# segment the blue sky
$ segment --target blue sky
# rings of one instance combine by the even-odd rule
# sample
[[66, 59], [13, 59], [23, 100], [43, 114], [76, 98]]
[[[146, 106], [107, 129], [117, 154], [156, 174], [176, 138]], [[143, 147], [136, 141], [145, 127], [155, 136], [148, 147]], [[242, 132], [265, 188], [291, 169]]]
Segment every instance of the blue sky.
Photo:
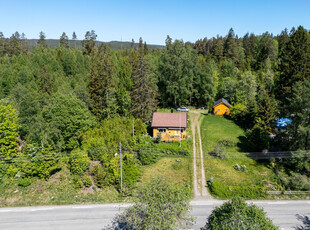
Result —
[[51, 1], [39, 0], [0, 0], [0, 30], [7, 38], [16, 31], [24, 32], [27, 38], [38, 38], [40, 30], [44, 32], [47, 38], [58, 38], [65, 31], [70, 39], [74, 30], [77, 35], [78, 39], [83, 39], [86, 31], [95, 29], [99, 41], [105, 41], [118, 40], [129, 41], [133, 38], [137, 42], [140, 36], [149, 44], [164, 44], [167, 34], [174, 39], [180, 39], [193, 42], [200, 38], [217, 36], [217, 34], [225, 36], [230, 28], [234, 29], [235, 33], [242, 36], [249, 31], [259, 35], [267, 31], [274, 34], [278, 34], [285, 28], [289, 29], [301, 25], [310, 30], [310, 0], [203, 0], [165, 0], [150, 1], [134, 0], [90, 0], [86, 1], [78, 0], [55, 0]]

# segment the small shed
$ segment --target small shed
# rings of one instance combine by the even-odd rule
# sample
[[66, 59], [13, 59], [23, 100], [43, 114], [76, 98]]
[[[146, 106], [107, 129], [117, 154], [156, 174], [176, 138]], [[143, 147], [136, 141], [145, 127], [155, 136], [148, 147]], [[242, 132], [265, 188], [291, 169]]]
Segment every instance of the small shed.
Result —
[[219, 100], [215, 102], [214, 101], [213, 110], [215, 115], [228, 115], [230, 114], [230, 110], [231, 104], [225, 99], [223, 98]]

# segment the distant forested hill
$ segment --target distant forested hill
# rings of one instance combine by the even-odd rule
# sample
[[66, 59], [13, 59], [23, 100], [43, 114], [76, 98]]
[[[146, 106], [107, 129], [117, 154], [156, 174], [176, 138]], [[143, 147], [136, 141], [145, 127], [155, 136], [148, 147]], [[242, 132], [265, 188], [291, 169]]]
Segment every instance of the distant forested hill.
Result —
[[[131, 48], [132, 42], [128, 42], [126, 41], [122, 42], [118, 41], [113, 41], [107, 42], [95, 41], [96, 47], [100, 47], [98, 46], [103, 43], [109, 46], [114, 50], [124, 49], [128, 49]], [[60, 46], [60, 40], [58, 39], [45, 39], [46, 43], [48, 48], [55, 48]], [[69, 40], [68, 43], [69, 43], [69, 47], [72, 48], [82, 49], [82, 40]], [[28, 46], [30, 49], [37, 46], [37, 43], [39, 39], [26, 39]], [[163, 48], [166, 46], [158, 45], [153, 45], [147, 44], [149, 49]], [[136, 48], [138, 47], [138, 43], [134, 43], [134, 47]]]

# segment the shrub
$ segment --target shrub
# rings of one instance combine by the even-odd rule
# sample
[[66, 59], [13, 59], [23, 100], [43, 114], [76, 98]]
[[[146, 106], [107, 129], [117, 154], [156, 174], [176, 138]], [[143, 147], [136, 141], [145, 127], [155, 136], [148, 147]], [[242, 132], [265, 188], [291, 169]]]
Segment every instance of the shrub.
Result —
[[149, 165], [155, 163], [158, 159], [160, 155], [159, 151], [154, 150], [142, 149], [144, 148], [140, 149], [139, 148], [137, 156], [139, 160], [142, 164], [143, 165]]
[[224, 185], [216, 181], [211, 182], [213, 183], [209, 182], [208, 184], [211, 192], [222, 199], [230, 198], [235, 197], [241, 197], [251, 199], [263, 197], [265, 196], [265, 191], [264, 193], [265, 188], [260, 186], [230, 186]]
[[174, 186], [166, 180], [159, 178], [153, 178], [151, 182], [139, 189], [137, 196], [136, 202], [122, 213], [114, 218], [112, 226], [105, 228], [110, 230], [119, 229], [134, 229], [138, 230], [151, 229], [177, 229], [183, 225], [187, 224], [187, 226], [192, 223], [192, 219], [190, 216], [190, 206], [189, 201], [191, 197], [191, 192], [186, 186]]
[[78, 189], [83, 188], [83, 183], [80, 177], [78, 176], [74, 176], [73, 179], [73, 183], [74, 187]]
[[155, 143], [160, 143], [162, 138], [161, 134], [159, 134], [155, 137], [154, 142]]
[[253, 204], [249, 205], [241, 198], [234, 198], [230, 201], [226, 202], [222, 205], [220, 207], [216, 207], [212, 212], [212, 213], [208, 218], [206, 225], [200, 229], [205, 230], [211, 229], [214, 230], [224, 230], [228, 229], [232, 230], [247, 229], [263, 229], [274, 230], [278, 229], [266, 215], [263, 209], [258, 207]]
[[60, 153], [55, 153], [50, 146], [46, 146], [43, 148], [40, 146], [31, 144], [27, 144], [25, 148], [24, 154], [27, 160], [28, 161], [22, 160], [20, 161], [24, 162], [20, 164], [19, 167], [23, 177], [38, 177], [46, 180], [52, 175], [57, 172], [61, 170], [63, 166], [63, 162], [59, 159], [60, 157]]
[[18, 181], [18, 186], [25, 187], [29, 186], [30, 184], [31, 186], [31, 179], [29, 178], [23, 178]]
[[92, 171], [93, 175], [94, 173], [94, 181], [96, 185], [97, 186], [101, 188], [102, 188], [107, 185], [109, 185], [109, 181], [107, 175], [107, 174], [104, 170], [100, 165], [95, 165], [93, 170]]
[[123, 170], [123, 181], [125, 186], [129, 187], [133, 185], [134, 183], [138, 178], [140, 174], [140, 172], [139, 167], [135, 164], [125, 164]]
[[162, 142], [158, 144], [155, 145], [162, 154], [169, 155], [181, 155], [185, 156], [189, 155], [188, 144], [186, 140], [182, 140], [181, 143], [181, 148], [179, 142], [175, 142], [167, 143]]
[[310, 190], [310, 185], [308, 181], [307, 176], [299, 174], [300, 173], [293, 173], [289, 180], [288, 187], [293, 190]]
[[238, 144], [236, 142], [229, 140], [221, 140], [219, 143], [225, 146], [235, 146]]
[[223, 144], [221, 143], [218, 144], [214, 146], [214, 150], [211, 152], [210, 153], [210, 154], [219, 158], [223, 159], [227, 158], [227, 153], [225, 148]]
[[233, 166], [234, 169], [238, 171], [245, 172], [249, 171], [248, 170], [246, 166], [244, 165], [239, 166], [238, 164], [237, 164]]
[[93, 183], [91, 177], [88, 176], [84, 176], [82, 179], [83, 183], [85, 187], [90, 187]]
[[74, 175], [80, 175], [84, 174], [84, 171], [87, 170], [90, 164], [90, 160], [86, 152], [80, 150], [76, 150], [71, 153], [69, 160], [69, 166], [70, 172]]

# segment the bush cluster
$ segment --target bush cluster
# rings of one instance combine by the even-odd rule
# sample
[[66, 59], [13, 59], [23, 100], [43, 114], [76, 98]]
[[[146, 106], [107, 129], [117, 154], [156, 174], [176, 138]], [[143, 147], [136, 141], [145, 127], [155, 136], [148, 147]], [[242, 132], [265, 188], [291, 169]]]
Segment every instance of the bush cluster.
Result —
[[29, 178], [23, 178], [18, 181], [18, 186], [25, 187], [29, 186], [30, 184], [31, 186], [31, 179]]
[[254, 199], [258, 198], [265, 197], [265, 188], [261, 186], [230, 186], [224, 185], [216, 181], [211, 182], [213, 183], [209, 182], [208, 185], [209, 187], [211, 192], [222, 199], [225, 199], [235, 197], [241, 197], [249, 199]]
[[222, 140], [218, 143], [223, 145], [226, 146], [230, 146], [230, 147], [238, 145], [237, 144], [237, 143], [233, 141], [229, 140]]
[[239, 166], [238, 164], [237, 164], [233, 166], [234, 169], [241, 172], [247, 172], [248, 170], [246, 166], [244, 165]]
[[227, 158], [227, 153], [225, 147], [222, 143], [220, 143], [214, 146], [214, 150], [208, 153], [210, 154], [221, 159], [223, 159]]

